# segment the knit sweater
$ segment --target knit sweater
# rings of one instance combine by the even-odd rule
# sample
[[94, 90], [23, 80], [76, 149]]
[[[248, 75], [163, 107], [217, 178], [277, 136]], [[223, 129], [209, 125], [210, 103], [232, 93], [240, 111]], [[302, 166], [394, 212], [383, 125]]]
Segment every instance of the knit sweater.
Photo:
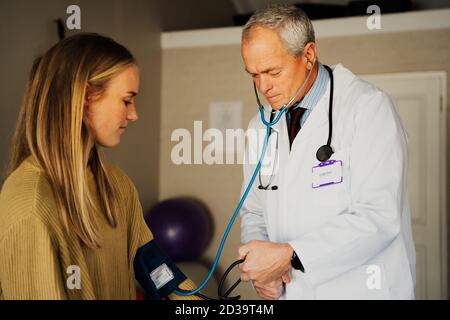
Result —
[[[50, 184], [46, 175], [33, 157], [28, 157], [5, 181], [0, 194], [0, 300], [7, 299], [136, 299], [136, 284], [134, 276], [134, 259], [137, 249], [150, 241], [153, 237], [145, 222], [137, 191], [130, 179], [116, 166], [107, 166], [112, 180], [120, 189], [118, 197], [120, 209], [116, 228], [110, 226], [103, 213], [95, 209], [94, 213], [99, 227], [100, 241], [101, 248], [90, 248], [84, 245], [73, 231], [66, 231], [57, 213], [57, 207]], [[89, 188], [94, 200], [98, 204], [95, 180], [90, 170], [88, 180]], [[194, 288], [192, 281], [188, 279], [180, 285], [181, 289], [189, 290]], [[190, 299], [171, 294], [169, 299]], [[74, 278], [79, 273], [79, 287]]]

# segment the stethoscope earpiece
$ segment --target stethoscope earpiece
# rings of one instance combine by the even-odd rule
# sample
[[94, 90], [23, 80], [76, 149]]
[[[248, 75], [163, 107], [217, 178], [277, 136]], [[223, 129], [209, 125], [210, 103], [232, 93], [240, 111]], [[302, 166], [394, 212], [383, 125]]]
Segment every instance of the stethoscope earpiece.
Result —
[[334, 153], [330, 145], [323, 145], [317, 150], [316, 155], [317, 160], [321, 162], [325, 162], [325, 161], [329, 160], [333, 153]]

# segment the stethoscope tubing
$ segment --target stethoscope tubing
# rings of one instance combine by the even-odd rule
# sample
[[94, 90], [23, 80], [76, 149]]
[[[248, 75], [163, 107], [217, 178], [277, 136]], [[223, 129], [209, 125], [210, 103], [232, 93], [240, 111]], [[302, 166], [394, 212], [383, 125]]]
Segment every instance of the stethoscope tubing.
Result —
[[[255, 83], [254, 87], [257, 101], [259, 106], [259, 110], [261, 121], [266, 127], [266, 133], [262, 151], [254, 171], [248, 184], [228, 224], [223, 236], [214, 260], [213, 265], [204, 281], [194, 290], [190, 291], [180, 290], [182, 289], [175, 290], [175, 294], [182, 296], [199, 295], [198, 293], [204, 288], [211, 278], [215, 271], [229, 233], [251, 189], [260, 170], [266, 151], [271, 131], [271, 127], [278, 123], [282, 116], [284, 114], [288, 111], [289, 107], [306, 85], [311, 75], [313, 69], [316, 62], [315, 61], [311, 68], [304, 83], [290, 100], [288, 103], [281, 107], [279, 112], [273, 121], [267, 121], [264, 116], [264, 108], [261, 104], [257, 93]], [[327, 144], [329, 146], [331, 142], [332, 103], [333, 81], [332, 73], [328, 67], [327, 69], [331, 74], [331, 79], [329, 117], [329, 134]], [[237, 285], [239, 282], [238, 280], [225, 294], [229, 294]]]
[[266, 135], [264, 141], [263, 149], [257, 164], [250, 180], [236, 208], [224, 233], [211, 269], [207, 276], [200, 286], [194, 290], [190, 291], [179, 290], [175, 290], [175, 294], [182, 296], [187, 296], [196, 294], [204, 288], [209, 281], [217, 267], [218, 262], [223, 250], [226, 240], [233, 225], [247, 197], [250, 190], [254, 183], [256, 177], [261, 167], [262, 161], [266, 152], [270, 133], [271, 126], [275, 125], [280, 119], [282, 115], [288, 109], [283, 107], [278, 116], [271, 122], [265, 121], [264, 116], [264, 110], [262, 106], [260, 106], [260, 111], [261, 117], [266, 125]]

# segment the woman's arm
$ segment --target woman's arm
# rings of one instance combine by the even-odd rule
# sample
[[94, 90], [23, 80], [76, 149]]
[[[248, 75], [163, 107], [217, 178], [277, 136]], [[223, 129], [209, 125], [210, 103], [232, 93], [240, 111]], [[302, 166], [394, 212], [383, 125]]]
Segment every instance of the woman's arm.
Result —
[[44, 299], [48, 300], [59, 299], [67, 299], [65, 291], [65, 280], [61, 272], [57, 256], [57, 251], [52, 242], [48, 228], [37, 216], [29, 215], [14, 223], [11, 227], [0, 240], [0, 284], [4, 299], [29, 299], [33, 300]]
[[[129, 179], [126, 177], [128, 186], [130, 186], [131, 202], [130, 208], [131, 210], [129, 226], [129, 247], [130, 265], [130, 269], [133, 270], [134, 260], [137, 250], [149, 242], [153, 240], [153, 234], [145, 222], [142, 208], [139, 200], [138, 193], [136, 189]], [[196, 296], [180, 296], [173, 293], [167, 297], [171, 300], [203, 300]], [[196, 286], [191, 279], [187, 279], [180, 284], [179, 288], [183, 290], [192, 290], [196, 289]]]

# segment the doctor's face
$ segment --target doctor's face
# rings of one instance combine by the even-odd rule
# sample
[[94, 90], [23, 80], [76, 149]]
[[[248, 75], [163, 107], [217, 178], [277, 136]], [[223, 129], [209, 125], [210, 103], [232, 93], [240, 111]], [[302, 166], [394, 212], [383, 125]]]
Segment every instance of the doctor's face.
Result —
[[112, 147], [119, 144], [121, 136], [130, 122], [134, 122], [139, 118], [136, 110], [135, 97], [138, 92], [139, 86], [139, 71], [137, 66], [132, 65], [111, 79], [108, 83], [105, 91], [99, 98], [87, 100], [86, 113], [87, 122], [95, 138], [96, 143], [104, 147]]
[[304, 55], [294, 56], [286, 50], [285, 46], [277, 31], [261, 27], [253, 27], [250, 32], [249, 36], [242, 42], [241, 51], [246, 71], [251, 75], [259, 92], [264, 95], [267, 101], [273, 109], [277, 110], [290, 100], [306, 79], [308, 70], [306, 68], [307, 59]]

